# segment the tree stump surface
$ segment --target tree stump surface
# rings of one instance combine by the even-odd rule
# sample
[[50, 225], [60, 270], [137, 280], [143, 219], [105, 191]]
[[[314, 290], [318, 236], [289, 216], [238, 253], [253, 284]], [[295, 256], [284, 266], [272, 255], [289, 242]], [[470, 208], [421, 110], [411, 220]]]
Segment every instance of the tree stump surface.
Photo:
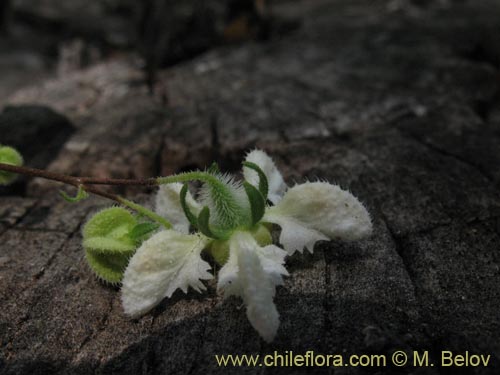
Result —
[[[93, 212], [110, 204], [95, 197], [72, 206], [58, 197], [58, 185], [37, 180], [21, 180], [19, 189], [3, 191], [0, 200], [0, 373], [5, 374], [114, 374], [333, 373], [331, 368], [217, 367], [214, 354], [271, 354], [275, 352], [385, 354], [398, 350], [427, 350], [437, 364], [441, 350], [492, 354], [489, 368], [457, 369], [460, 374], [499, 374], [500, 358], [500, 5], [497, 1], [432, 3], [425, 8], [394, 1], [341, 0], [302, 2], [288, 10], [302, 15], [301, 28], [266, 42], [223, 47], [160, 72], [154, 97], [149, 94], [131, 57], [121, 57], [15, 92], [5, 103], [12, 107], [0, 114], [0, 129], [9, 128], [13, 109], [21, 116], [46, 106], [68, 119], [50, 127], [51, 137], [28, 135], [10, 124], [9, 137], [26, 153], [46, 142], [52, 151], [37, 165], [61, 172], [102, 177], [147, 177], [206, 167], [215, 159], [225, 171], [238, 172], [245, 152], [257, 146], [272, 155], [289, 185], [307, 180], [325, 179], [349, 190], [366, 204], [375, 224], [372, 238], [354, 243], [324, 242], [316, 246], [314, 254], [296, 254], [286, 260], [290, 274], [274, 298], [282, 321], [275, 342], [265, 344], [248, 322], [240, 298], [222, 299], [212, 279], [205, 294], [178, 292], [142, 318], [131, 320], [123, 315], [119, 290], [99, 283], [86, 264], [81, 246], [81, 227]], [[448, 374], [449, 368], [334, 368], [334, 374], [393, 373]], [[144, 189], [117, 189], [128, 197], [148, 201]], [[43, 115], [31, 126], [48, 130]], [[28, 163], [37, 161], [37, 154], [30, 156]]]

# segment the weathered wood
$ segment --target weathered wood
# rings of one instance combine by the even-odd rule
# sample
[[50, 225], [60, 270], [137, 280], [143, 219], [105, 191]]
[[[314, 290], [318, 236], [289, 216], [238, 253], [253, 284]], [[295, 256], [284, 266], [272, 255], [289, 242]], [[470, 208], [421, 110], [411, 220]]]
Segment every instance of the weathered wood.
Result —
[[[250, 327], [239, 299], [222, 300], [211, 281], [205, 294], [179, 292], [148, 315], [131, 321], [122, 314], [119, 290], [99, 284], [86, 265], [80, 245], [80, 225], [104, 203], [96, 198], [71, 206], [57, 199], [54, 185], [33, 181], [28, 190], [29, 198], [0, 197], [0, 346], [0, 369], [7, 374], [119, 374], [304, 373], [304, 368], [218, 368], [213, 354], [233, 353], [260, 354], [291, 350], [297, 353], [313, 350], [319, 353], [390, 353], [393, 349], [429, 350], [434, 361], [442, 350], [492, 354], [492, 365], [474, 370], [476, 374], [497, 374], [500, 367], [500, 127], [499, 74], [500, 38], [500, 4], [494, 1], [431, 4], [426, 8], [386, 6], [385, 2], [341, 0], [303, 2], [288, 11], [303, 14], [302, 28], [287, 36], [261, 44], [219, 49], [162, 72], [156, 98], [148, 96], [147, 89], [132, 79], [140, 73], [125, 61], [114, 61], [13, 95], [9, 102], [46, 104], [69, 117], [77, 129], [49, 166], [60, 172], [128, 177], [167, 174], [194, 167], [206, 167], [214, 158], [226, 169], [238, 172], [243, 154], [256, 145], [272, 154], [289, 184], [319, 177], [342, 185], [366, 203], [376, 227], [372, 239], [349, 244], [337, 242], [322, 243], [313, 254], [294, 255], [286, 261], [291, 274], [275, 296], [282, 323], [275, 341], [266, 345]], [[335, 368], [335, 374], [401, 373], [399, 369]], [[445, 374], [438, 368], [406, 369], [408, 373]], [[331, 373], [331, 369], [317, 368], [314, 373]], [[131, 198], [138, 190], [125, 190]]]

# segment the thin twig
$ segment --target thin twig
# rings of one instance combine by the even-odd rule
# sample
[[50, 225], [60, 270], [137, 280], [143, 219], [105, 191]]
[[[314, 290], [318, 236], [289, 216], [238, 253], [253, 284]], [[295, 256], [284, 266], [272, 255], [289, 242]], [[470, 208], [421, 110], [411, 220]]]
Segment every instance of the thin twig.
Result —
[[17, 166], [3, 163], [0, 163], [0, 170], [33, 177], [39, 177], [68, 184], [75, 186], [84, 185], [118, 185], [122, 186], [126, 185], [131, 186], [154, 186], [158, 184], [157, 179], [155, 178], [139, 179], [115, 179], [105, 178], [83, 177], [78, 177], [52, 172], [45, 170], [21, 166]]
[[163, 225], [165, 228], [170, 229], [172, 226], [169, 221], [163, 218], [152, 211], [144, 207], [113, 193], [109, 193], [88, 185], [128, 185], [153, 186], [158, 185], [157, 178], [139, 179], [102, 179], [90, 177], [77, 177], [29, 167], [10, 165], [11, 164], [0, 163], [0, 170], [32, 177], [38, 177], [71, 185], [78, 188], [82, 188], [87, 192], [109, 199], [126, 206], [151, 219]]

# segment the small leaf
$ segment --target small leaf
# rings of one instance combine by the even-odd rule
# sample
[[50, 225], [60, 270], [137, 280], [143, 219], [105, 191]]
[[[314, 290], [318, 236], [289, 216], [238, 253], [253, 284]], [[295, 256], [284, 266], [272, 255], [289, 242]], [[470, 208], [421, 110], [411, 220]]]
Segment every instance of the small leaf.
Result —
[[[2, 163], [17, 166], [23, 166], [23, 159], [21, 154], [15, 149], [11, 147], [5, 146], [0, 146], [0, 163]], [[0, 171], [0, 185], [7, 185], [13, 182], [17, 176], [17, 174], [10, 172], [4, 171]]]
[[186, 198], [188, 190], [188, 185], [189, 184], [185, 183], [182, 188], [180, 192], [180, 203], [186, 217], [190, 223], [194, 228], [198, 228], [198, 221], [196, 217], [191, 211], [186, 201]]
[[68, 202], [73, 203], [75, 203], [85, 199], [89, 196], [87, 192], [85, 190], [83, 186], [84, 185], [79, 185], [77, 193], [75, 197], [71, 197], [64, 192], [65, 191], [60, 191], [62, 198]]
[[205, 206], [200, 212], [198, 218], [197, 222], [198, 222], [198, 230], [206, 236], [212, 238], [217, 238], [211, 230], [209, 226], [210, 211], [208, 207]]
[[266, 201], [268, 196], [269, 188], [267, 177], [260, 167], [256, 164], [252, 162], [247, 161], [243, 161], [243, 166], [249, 168], [253, 170], [258, 174], [259, 178], [259, 182], [258, 187], [260, 192], [264, 198], [265, 202]]
[[159, 228], [159, 224], [148, 222], [144, 222], [146, 223], [140, 223], [138, 224], [133, 228], [129, 234], [132, 240], [136, 242], [137, 245], [139, 245], [144, 241], [148, 239], [153, 233], [155, 231]]
[[248, 197], [250, 203], [252, 218], [252, 225], [256, 224], [261, 220], [264, 215], [265, 211], [265, 200], [263, 196], [259, 190], [249, 183], [245, 181], [243, 185]]

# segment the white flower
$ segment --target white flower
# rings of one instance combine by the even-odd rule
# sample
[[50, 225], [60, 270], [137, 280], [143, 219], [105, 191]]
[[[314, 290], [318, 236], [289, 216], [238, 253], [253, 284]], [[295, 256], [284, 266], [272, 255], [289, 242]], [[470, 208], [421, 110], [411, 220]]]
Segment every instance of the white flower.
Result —
[[[315, 243], [320, 240], [337, 239], [349, 241], [357, 240], [367, 237], [373, 231], [369, 213], [356, 197], [335, 185], [324, 182], [309, 182], [297, 185], [287, 191], [282, 176], [269, 156], [260, 150], [255, 150], [247, 155], [247, 161], [251, 161], [260, 166], [269, 181], [275, 181], [269, 185], [269, 197], [274, 196], [274, 203], [279, 202], [276, 206], [268, 207], [262, 221], [277, 224], [282, 228], [280, 242], [290, 255], [305, 248], [312, 252]], [[253, 175], [251, 183], [256, 185], [255, 176]], [[245, 177], [248, 172], [248, 168], [244, 168]]]
[[126, 315], [134, 316], [143, 315], [159, 303], [166, 297], [170, 297], [176, 289], [182, 289], [186, 294], [189, 286], [199, 291], [206, 289], [200, 279], [205, 280], [214, 277], [206, 271], [211, 269], [210, 265], [201, 259], [200, 254], [207, 243], [207, 239], [197, 235], [189, 235], [170, 230], [166, 230], [157, 233], [143, 243], [132, 258], [124, 274], [122, 290], [122, 301]]
[[303, 183], [288, 190], [278, 205], [269, 208], [262, 221], [278, 224], [282, 228], [280, 240], [287, 252], [291, 254], [296, 251], [302, 252], [305, 246], [312, 254], [315, 242], [320, 240], [337, 239], [348, 241], [358, 240], [368, 236], [372, 230], [371, 220], [366, 209], [353, 195], [337, 186], [323, 182]]
[[286, 252], [273, 245], [263, 247], [259, 246], [255, 239], [247, 232], [236, 232], [230, 239], [230, 255], [228, 261], [219, 272], [218, 288], [225, 290], [225, 296], [234, 295], [241, 296], [246, 305], [246, 314], [251, 324], [267, 342], [272, 341], [279, 326], [279, 315], [273, 301], [275, 293], [275, 286], [283, 284], [282, 275], [289, 275], [283, 266]]
[[[205, 289], [201, 280], [207, 280], [212, 277], [209, 264], [201, 259], [201, 252], [206, 249], [222, 266], [219, 273], [218, 288], [226, 297], [232, 295], [241, 296], [246, 306], [246, 314], [251, 324], [268, 343], [273, 340], [279, 327], [279, 314], [274, 302], [276, 286], [283, 284], [283, 276], [289, 275], [284, 267], [285, 257], [305, 248], [312, 252], [316, 242], [321, 240], [340, 239], [350, 241], [363, 238], [371, 234], [372, 226], [368, 212], [360, 202], [350, 193], [326, 182], [309, 182], [288, 188], [271, 158], [261, 150], [254, 150], [247, 155], [243, 172], [246, 182], [238, 184], [229, 176], [220, 174], [217, 170], [210, 172], [195, 172], [162, 178], [161, 187], [156, 198], [156, 210], [158, 214], [169, 220], [174, 229], [165, 230], [157, 233], [143, 243], [132, 257], [123, 277], [122, 300], [125, 312], [133, 317], [144, 314], [177, 289], [187, 292], [189, 286], [198, 291]], [[182, 185], [178, 182], [186, 182], [196, 178], [204, 183], [201, 205], [187, 192], [182, 200]], [[272, 223], [281, 226], [280, 242], [285, 250], [271, 244], [271, 235], [263, 223]], [[189, 234], [190, 225], [201, 233]], [[276, 205], [267, 206], [267, 199]]]

